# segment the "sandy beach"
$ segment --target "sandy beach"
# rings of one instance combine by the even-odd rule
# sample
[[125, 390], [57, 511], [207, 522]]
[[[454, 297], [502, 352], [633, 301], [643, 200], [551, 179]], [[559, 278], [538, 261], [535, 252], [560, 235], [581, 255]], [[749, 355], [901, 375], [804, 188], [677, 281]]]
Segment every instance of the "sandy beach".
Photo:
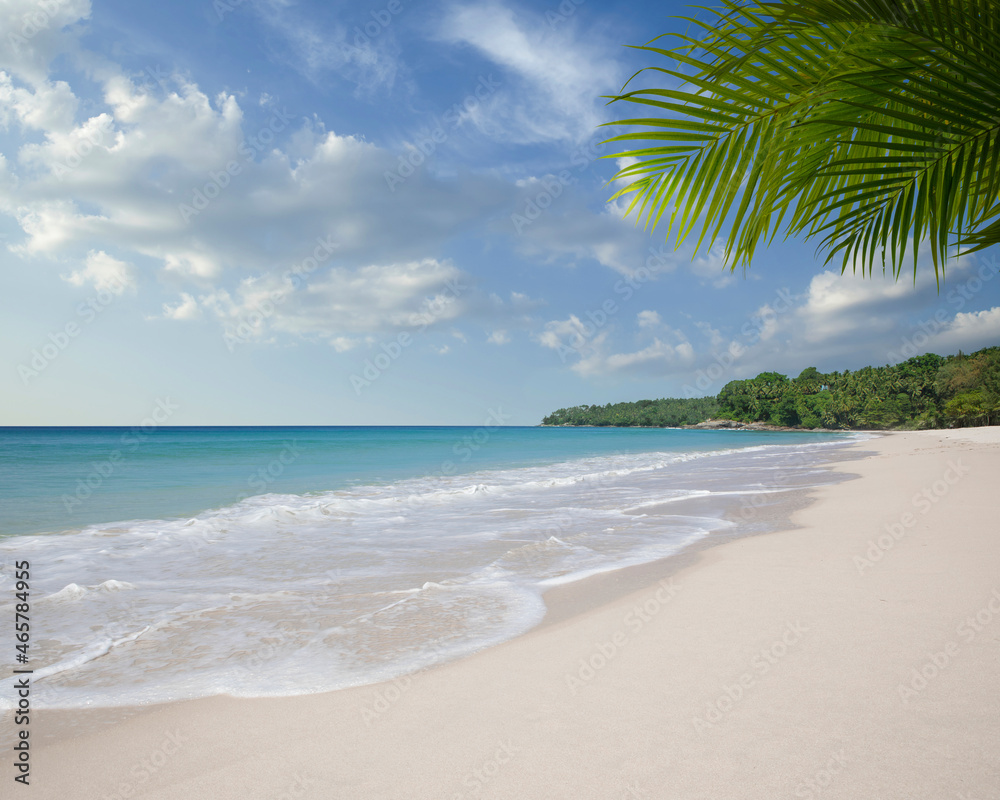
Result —
[[[10, 749], [0, 766], [3, 797], [92, 799], [110, 798], [400, 798], [452, 800], [459, 798], [634, 798], [733, 799], [818, 798], [889, 800], [1000, 799], [1000, 534], [996, 480], [1000, 470], [1000, 428], [890, 434], [852, 446], [869, 454], [836, 467], [858, 478], [812, 491], [815, 501], [794, 515], [794, 529], [726, 542], [684, 562], [621, 576], [616, 598], [576, 614], [586, 583], [551, 595], [552, 619], [527, 635], [456, 662], [389, 683], [309, 696], [248, 700], [220, 697], [146, 708], [138, 711], [35, 712], [31, 724], [30, 788], [16, 784]], [[13, 728], [9, 715], [4, 724], [4, 742]]]

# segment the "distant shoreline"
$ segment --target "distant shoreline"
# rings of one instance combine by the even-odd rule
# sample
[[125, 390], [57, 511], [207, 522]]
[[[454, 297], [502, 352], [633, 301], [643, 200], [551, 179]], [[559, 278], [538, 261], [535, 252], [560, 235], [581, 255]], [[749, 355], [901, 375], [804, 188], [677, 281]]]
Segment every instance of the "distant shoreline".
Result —
[[[769, 432], [822, 433], [826, 434], [835, 433], [890, 433], [907, 432], [897, 429], [878, 429], [872, 428], [844, 429], [812, 428], [781, 426], [758, 422], [752, 423], [745, 423], [732, 420], [706, 420], [705, 422], [678, 426], [615, 425], [579, 425], [570, 423], [554, 424], [541, 423], [536, 427], [595, 428], [625, 428], [648, 429], [681, 430], [714, 430], [737, 431]], [[728, 424], [711, 424], [713, 423], [730, 423]]]

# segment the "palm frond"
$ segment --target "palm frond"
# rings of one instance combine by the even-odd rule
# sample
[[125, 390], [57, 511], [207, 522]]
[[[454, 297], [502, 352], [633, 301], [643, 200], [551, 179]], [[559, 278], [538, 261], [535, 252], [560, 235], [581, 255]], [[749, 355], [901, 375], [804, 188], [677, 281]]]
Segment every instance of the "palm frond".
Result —
[[877, 263], [899, 275], [911, 240], [914, 271], [918, 243], [929, 238], [936, 274], [956, 247], [982, 249], [1000, 241], [1000, 5], [986, 0], [821, 0], [742, 3], [724, 0], [709, 20], [691, 19], [698, 36], [676, 34], [673, 49], [651, 44], [636, 48], [673, 64], [652, 66], [632, 77], [657, 75], [669, 85], [625, 91], [608, 99], [642, 107], [645, 114], [607, 124], [630, 128], [606, 141], [626, 146], [612, 158], [629, 157], [631, 163], [614, 176], [629, 181], [612, 199], [632, 194], [628, 212], [636, 211], [650, 229], [662, 223], [679, 244], [701, 223], [698, 245], [716, 240], [728, 224], [724, 254], [731, 268], [750, 265], [757, 246], [779, 234], [817, 238], [829, 261], [839, 256], [842, 266], [871, 271]]

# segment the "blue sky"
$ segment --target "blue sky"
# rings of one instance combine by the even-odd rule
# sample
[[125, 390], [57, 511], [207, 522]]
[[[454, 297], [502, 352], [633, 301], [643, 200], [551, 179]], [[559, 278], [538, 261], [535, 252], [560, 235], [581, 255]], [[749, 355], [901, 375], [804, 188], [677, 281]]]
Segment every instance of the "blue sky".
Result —
[[949, 353], [1000, 343], [1000, 282], [993, 254], [952, 264], [940, 294], [927, 267], [900, 282], [824, 270], [810, 243], [786, 242], [761, 251], [747, 274], [725, 272], [718, 252], [675, 251], [608, 204], [615, 161], [596, 126], [622, 113], [602, 101], [649, 59], [625, 47], [676, 27], [680, 3], [306, 2], [263, 0], [148, 3], [94, 0], [0, 0], [0, 258], [6, 289], [0, 298], [0, 424], [136, 424], [156, 413], [172, 424], [482, 424], [497, 409], [510, 424], [534, 424], [558, 406], [716, 393], [727, 381], [774, 368], [793, 376], [809, 365], [826, 371], [893, 362], [921, 352]]

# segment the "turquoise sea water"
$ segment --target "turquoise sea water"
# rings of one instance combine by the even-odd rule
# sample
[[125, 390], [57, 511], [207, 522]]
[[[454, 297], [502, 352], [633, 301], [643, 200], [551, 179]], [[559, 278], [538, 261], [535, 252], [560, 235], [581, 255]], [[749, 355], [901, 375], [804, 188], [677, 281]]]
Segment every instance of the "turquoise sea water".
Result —
[[444, 477], [480, 470], [509, 469], [612, 454], [655, 452], [700, 452], [775, 443], [792, 444], [835, 440], [836, 436], [808, 433], [766, 433], [667, 429], [496, 427], [492, 424], [478, 427], [182, 427], [138, 428], [74, 427], [0, 428], [0, 534], [59, 531], [99, 522], [187, 515], [267, 492], [302, 494], [430, 476]]
[[[475, 651], [524, 632], [542, 619], [544, 589], [599, 572], [659, 559], [735, 523], [722, 517], [725, 504], [742, 503], [741, 524], [753, 524], [757, 509], [791, 489], [829, 481], [823, 464], [849, 436], [827, 434], [657, 429], [497, 427], [496, 418], [482, 427], [0, 428], [0, 605], [12, 593], [14, 561], [30, 559], [32, 572], [35, 691], [40, 706], [121, 705], [226, 693], [245, 696], [306, 693], [376, 682]], [[0, 647], [14, 648], [7, 630], [0, 631]]]

